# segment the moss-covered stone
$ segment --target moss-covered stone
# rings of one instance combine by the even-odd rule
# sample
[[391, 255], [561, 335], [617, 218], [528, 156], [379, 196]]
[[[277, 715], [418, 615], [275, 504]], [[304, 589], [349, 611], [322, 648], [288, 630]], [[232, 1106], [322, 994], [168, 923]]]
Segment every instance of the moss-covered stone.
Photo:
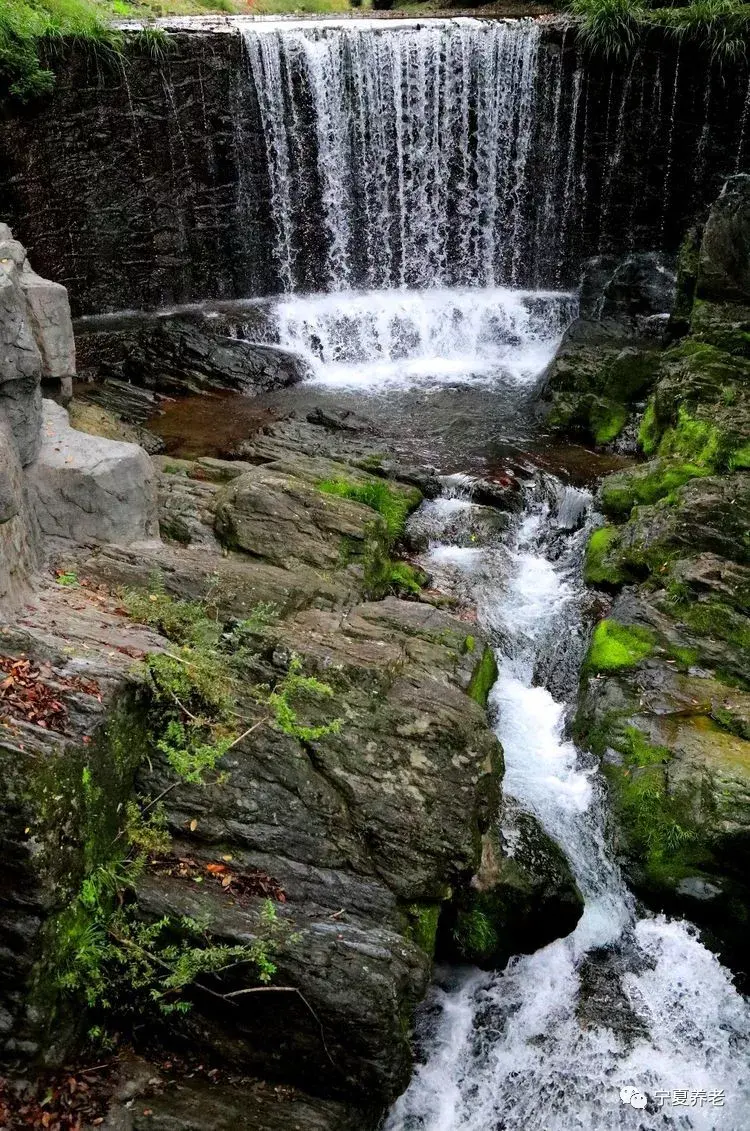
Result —
[[607, 588], [615, 588], [627, 582], [631, 576], [618, 558], [617, 551], [620, 535], [618, 528], [613, 526], [606, 526], [593, 531], [587, 546], [584, 567], [584, 578], [587, 584], [595, 585]]
[[436, 945], [437, 933], [441, 907], [441, 903], [415, 903], [407, 906], [405, 910], [406, 924], [405, 935], [433, 959]]
[[490, 691], [498, 676], [498, 669], [493, 649], [486, 645], [472, 675], [467, 691], [468, 695], [483, 707], [487, 706]]
[[717, 303], [696, 299], [692, 310], [691, 332], [694, 339], [714, 346], [726, 353], [738, 356], [750, 357], [750, 307], [732, 303]]
[[604, 619], [597, 624], [594, 631], [586, 660], [586, 667], [593, 672], [603, 672], [636, 666], [654, 650], [656, 641], [655, 634], [649, 629], [638, 626], [627, 626], [611, 619]]
[[670, 498], [677, 489], [693, 478], [709, 474], [709, 468], [698, 463], [669, 459], [658, 459], [625, 471], [615, 473], [605, 478], [600, 489], [602, 507], [606, 514], [620, 518], [627, 517], [634, 506], [652, 504], [663, 498]]

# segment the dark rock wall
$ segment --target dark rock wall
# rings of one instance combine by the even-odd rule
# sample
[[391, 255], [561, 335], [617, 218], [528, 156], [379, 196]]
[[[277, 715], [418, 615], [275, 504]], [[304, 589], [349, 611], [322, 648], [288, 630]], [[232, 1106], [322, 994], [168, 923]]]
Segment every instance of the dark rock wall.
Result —
[[53, 64], [59, 78], [53, 100], [0, 121], [0, 214], [13, 220], [20, 240], [27, 239], [39, 271], [67, 284], [75, 312], [154, 307], [204, 296], [220, 297], [263, 292], [274, 289], [263, 140], [253, 103], [237, 83], [243, 67], [240, 36], [221, 34], [172, 36], [168, 56], [159, 63], [132, 50], [121, 63], [100, 60], [75, 50]]
[[[186, 301], [273, 293], [279, 287], [272, 256], [273, 239], [265, 149], [255, 94], [248, 76], [240, 36], [231, 32], [179, 33], [170, 36], [171, 50], [159, 61], [131, 43], [125, 62], [108, 64], [76, 49], [53, 61], [59, 81], [52, 101], [7, 115], [0, 122], [0, 214], [25, 242], [40, 271], [69, 287], [74, 313], [163, 306]], [[527, 285], [567, 285], [576, 280], [579, 262], [590, 254], [659, 247], [673, 251], [687, 225], [716, 194], [725, 177], [748, 164], [748, 74], [744, 67], [717, 72], [701, 52], [656, 33], [627, 62], [616, 65], [581, 57], [572, 31], [550, 24], [540, 50], [537, 101], [522, 256]]]
[[[574, 29], [552, 26], [547, 35], [547, 60], [540, 65], [538, 104], [539, 133], [535, 145], [540, 203], [531, 213], [536, 227], [534, 281], [569, 283], [582, 260], [594, 254], [621, 254], [641, 250], [675, 251], [692, 221], [701, 218], [729, 176], [750, 166], [750, 81], [745, 63], [719, 70], [701, 49], [654, 30], [626, 62], [614, 63], [589, 58], [577, 45]], [[545, 244], [555, 244], [555, 263], [544, 263]]]

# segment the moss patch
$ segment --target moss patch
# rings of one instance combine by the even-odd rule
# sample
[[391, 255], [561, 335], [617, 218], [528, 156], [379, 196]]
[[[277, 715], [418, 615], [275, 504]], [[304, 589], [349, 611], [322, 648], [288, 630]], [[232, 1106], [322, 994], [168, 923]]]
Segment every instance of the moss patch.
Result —
[[692, 415], [684, 406], [680, 406], [676, 424], [665, 431], [659, 447], [659, 454], [664, 457], [677, 457], [699, 467], [706, 469], [713, 469], [723, 466], [730, 454], [728, 440], [717, 427]]
[[637, 626], [625, 626], [611, 619], [605, 619], [597, 624], [591, 642], [586, 662], [589, 669], [595, 672], [601, 672], [634, 667], [651, 653], [655, 646], [655, 636], [650, 630]]
[[591, 413], [591, 426], [595, 443], [601, 445], [610, 443], [615, 440], [626, 424], [629, 414], [628, 407], [612, 402], [608, 404], [600, 403]]
[[474, 670], [467, 691], [468, 695], [483, 707], [486, 707], [490, 691], [498, 676], [498, 669], [494, 653], [490, 646], [485, 646], [482, 656]]
[[324, 493], [358, 502], [373, 509], [383, 517], [391, 543], [402, 536], [407, 517], [421, 503], [422, 495], [417, 488], [397, 488], [383, 480], [372, 479], [364, 482], [342, 478], [321, 480], [317, 485], [319, 490]]
[[659, 429], [657, 424], [654, 400], [650, 399], [647, 405], [640, 423], [638, 435], [638, 444], [646, 455], [650, 455], [655, 452], [658, 444], [659, 436]]
[[438, 924], [441, 906], [439, 903], [415, 903], [407, 906], [405, 910], [406, 920], [406, 936], [430, 956], [434, 958], [436, 943]]
[[629, 471], [619, 472], [607, 477], [603, 482], [601, 488], [602, 507], [606, 513], [615, 517], [626, 517], [636, 505], [651, 505], [663, 498], [668, 498], [680, 487], [693, 478], [708, 475], [711, 469], [697, 463], [661, 460], [657, 460]]
[[618, 561], [609, 555], [619, 546], [620, 532], [615, 526], [605, 526], [593, 532], [587, 546], [584, 567], [584, 580], [589, 584], [615, 588], [625, 583], [629, 578], [627, 572]]

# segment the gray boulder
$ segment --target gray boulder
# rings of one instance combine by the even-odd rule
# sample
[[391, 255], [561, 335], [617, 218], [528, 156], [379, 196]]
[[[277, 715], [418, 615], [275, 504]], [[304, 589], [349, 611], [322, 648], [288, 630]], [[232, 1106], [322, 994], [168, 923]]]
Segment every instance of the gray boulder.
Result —
[[157, 509], [153, 467], [146, 453], [137, 445], [108, 440], [78, 432], [70, 427], [66, 410], [52, 402], [44, 401], [44, 440], [38, 460], [28, 469], [28, 482], [39, 526], [44, 534], [79, 542], [137, 542], [157, 537]]

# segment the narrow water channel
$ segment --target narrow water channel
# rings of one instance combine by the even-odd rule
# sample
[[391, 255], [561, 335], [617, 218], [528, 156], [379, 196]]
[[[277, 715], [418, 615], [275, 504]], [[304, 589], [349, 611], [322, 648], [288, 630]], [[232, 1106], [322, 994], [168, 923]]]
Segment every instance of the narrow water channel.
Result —
[[[633, 1128], [747, 1128], [750, 1109], [750, 1082], [747, 1064], [749, 1009], [725, 970], [688, 923], [640, 913], [615, 863], [608, 835], [606, 790], [595, 765], [566, 738], [565, 730], [587, 635], [585, 591], [581, 579], [582, 550], [592, 521], [592, 496], [544, 474], [529, 483], [525, 510], [510, 536], [476, 549], [456, 546], [456, 530], [472, 523], [471, 487], [447, 480], [449, 496], [427, 504], [416, 520], [431, 537], [424, 564], [447, 586], [474, 593], [480, 620], [494, 639], [500, 673], [489, 704], [506, 759], [504, 790], [534, 815], [565, 852], [585, 899], [585, 911], [574, 932], [531, 955], [515, 957], [500, 974], [444, 971], [423, 1014], [421, 1034], [423, 1062], [387, 1122], [388, 1131], [507, 1131]], [[671, 1101], [691, 1092], [698, 1095], [692, 1107]], [[506, 844], [512, 844], [512, 829], [504, 829]]]

